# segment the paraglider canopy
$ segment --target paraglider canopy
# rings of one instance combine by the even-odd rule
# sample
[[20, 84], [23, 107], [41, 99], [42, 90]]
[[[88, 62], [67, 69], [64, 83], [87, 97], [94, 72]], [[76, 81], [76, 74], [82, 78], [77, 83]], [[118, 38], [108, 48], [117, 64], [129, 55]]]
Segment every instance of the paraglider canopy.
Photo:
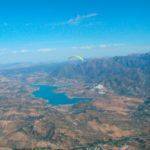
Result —
[[67, 59], [69, 60], [74, 61], [84, 61], [84, 58], [82, 56], [78, 55], [73, 55], [75, 56], [71, 56]]

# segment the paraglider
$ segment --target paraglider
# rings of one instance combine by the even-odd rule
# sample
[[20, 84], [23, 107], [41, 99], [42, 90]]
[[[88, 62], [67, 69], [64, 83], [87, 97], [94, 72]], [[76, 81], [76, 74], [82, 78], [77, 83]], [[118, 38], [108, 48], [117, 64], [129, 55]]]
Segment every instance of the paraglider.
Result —
[[83, 63], [84, 59], [82, 56], [78, 55], [73, 55], [75, 56], [70, 56], [68, 59], [68, 60], [73, 61], [82, 61]]

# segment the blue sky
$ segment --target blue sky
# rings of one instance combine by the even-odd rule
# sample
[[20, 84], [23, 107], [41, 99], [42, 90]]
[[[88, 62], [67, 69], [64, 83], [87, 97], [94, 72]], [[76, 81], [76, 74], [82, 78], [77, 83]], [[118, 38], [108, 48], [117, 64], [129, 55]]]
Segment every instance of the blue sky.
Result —
[[23, 62], [49, 62], [67, 60], [68, 57], [74, 55], [80, 55], [87, 58], [92, 57], [101, 57], [119, 55], [124, 55], [132, 53], [140, 53], [150, 51], [150, 0], [0, 0], [0, 63]]

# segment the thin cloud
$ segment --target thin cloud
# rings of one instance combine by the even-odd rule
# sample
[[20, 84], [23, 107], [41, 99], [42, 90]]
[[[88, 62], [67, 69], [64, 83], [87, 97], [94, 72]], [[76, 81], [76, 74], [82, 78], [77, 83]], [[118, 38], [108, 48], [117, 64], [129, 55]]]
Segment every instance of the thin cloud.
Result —
[[[98, 16], [98, 13], [88, 13], [90, 14], [82, 15], [78, 15], [73, 18], [71, 18], [68, 20], [66, 20], [62, 22], [55, 22], [43, 24], [36, 24], [29, 22], [25, 22], [27, 23], [20, 24], [20, 28], [23, 30], [25, 30], [27, 28], [32, 27], [33, 29], [37, 29], [41, 30], [44, 27], [48, 28], [50, 27], [52, 28], [59, 27], [63, 26], [61, 27], [68, 25], [77, 25], [84, 21], [85, 20], [87, 20], [95, 17]], [[0, 25], [0, 29], [1, 28], [5, 31], [10, 30], [8, 31], [12, 30], [10, 31], [15, 32], [14, 30], [14, 26], [9, 24], [10, 23], [4, 22], [2, 22], [4, 23]], [[94, 24], [91, 22], [87, 24], [87, 26], [91, 26]]]
[[96, 13], [89, 13], [91, 14], [83, 15], [78, 15], [74, 18], [68, 20], [67, 23], [68, 24], [73, 25], [78, 24], [84, 20], [98, 16], [98, 14]]
[[53, 48], [42, 48], [37, 50], [39, 52], [50, 52], [54, 50]]
[[98, 46], [101, 48], [106, 48], [110, 46], [106, 44], [102, 44]]
[[14, 54], [28, 53], [41, 52], [50, 52], [54, 50], [54, 47], [53, 49], [51, 48], [39, 48], [41, 49], [31, 50], [30, 51], [26, 49], [16, 50], [10, 52]]
[[[20, 50], [14, 50], [9, 52], [15, 54], [23, 53], [27, 53], [30, 52], [26, 49], [22, 49]], [[8, 53], [8, 52], [7, 51], [7, 53]]]
[[75, 46], [71, 47], [71, 49], [78, 50], [91, 50], [98, 49], [96, 50], [101, 49], [114, 48], [118, 47], [122, 47], [125, 45], [122, 43], [111, 43], [107, 44], [103, 43], [99, 45], [89, 45], [91, 44], [87, 45]]
[[96, 46], [90, 45], [83, 45], [81, 46], [73, 46], [72, 49], [77, 49], [84, 50], [87, 49], [85, 50], [90, 50], [94, 48]]
[[110, 44], [100, 44], [99, 47], [102, 48], [108, 48], [117, 47], [121, 47], [125, 45], [126, 44], [120, 43], [114, 43]]
[[20, 50], [20, 53], [27, 53], [29, 51], [27, 49], [24, 49]]

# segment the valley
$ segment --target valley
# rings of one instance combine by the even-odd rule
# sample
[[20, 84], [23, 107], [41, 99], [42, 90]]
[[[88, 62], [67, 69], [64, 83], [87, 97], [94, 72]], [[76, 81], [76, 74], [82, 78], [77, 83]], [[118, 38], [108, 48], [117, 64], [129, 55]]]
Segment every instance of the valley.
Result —
[[[143, 73], [145, 78], [140, 78], [139, 82], [148, 81], [139, 88], [146, 93], [140, 92], [138, 94], [139, 89], [138, 84], [134, 84], [135, 80], [130, 75], [130, 70], [126, 76], [128, 77], [121, 77], [122, 71], [118, 74], [118, 70], [113, 73], [117, 79], [113, 80], [114, 76], [109, 76], [109, 80], [106, 81], [108, 68], [102, 69], [104, 74], [106, 71], [106, 78], [102, 75], [98, 73], [103, 79], [99, 80], [94, 74], [87, 82], [89, 75], [86, 77], [80, 74], [80, 70], [78, 76], [73, 76], [78, 72], [74, 71], [82, 64], [78, 63], [74, 66], [72, 66], [73, 70], [71, 76], [67, 66], [67, 72], [65, 73], [57, 66], [54, 67], [55, 72], [48, 66], [43, 67], [35, 66], [30, 68], [9, 69], [0, 71], [0, 145], [1, 149], [7, 148], [8, 149], [36, 149], [40, 148], [47, 149], [62, 149], [66, 150], [73, 149], [99, 149], [106, 150], [110, 149], [115, 150], [119, 149], [140, 150], [148, 150], [150, 147], [150, 142], [149, 132], [150, 134], [149, 121], [150, 110], [149, 103], [149, 93], [146, 91], [150, 88], [148, 83], [149, 73], [149, 63], [147, 62], [148, 53], [144, 62], [143, 55], [139, 58], [143, 63], [147, 64], [143, 71], [140, 65], [135, 67], [134, 69], [137, 73], [136, 67], [141, 74], [135, 74], [139, 78]], [[57, 87], [54, 91], [55, 94], [60, 94], [64, 93], [68, 97], [70, 101], [75, 98], [91, 99], [87, 101], [83, 101], [64, 105], [56, 105], [44, 99], [33, 96], [33, 93], [38, 91], [39, 87], [33, 85], [47, 85], [48, 87], [52, 85]], [[116, 89], [111, 88], [116, 86], [120, 84], [119, 88], [126, 89], [123, 91], [129, 91], [134, 94], [120, 93], [116, 92]], [[132, 60], [132, 66], [134, 66], [133, 60], [137, 60], [135, 55]], [[133, 88], [129, 89], [130, 85], [128, 86], [127, 82], [131, 84]], [[137, 90], [137, 94], [133, 93]], [[127, 62], [129, 61], [127, 56]], [[124, 62], [126, 58], [123, 58]], [[128, 78], [128, 81], [124, 80]], [[118, 82], [122, 80], [122, 83]]]

